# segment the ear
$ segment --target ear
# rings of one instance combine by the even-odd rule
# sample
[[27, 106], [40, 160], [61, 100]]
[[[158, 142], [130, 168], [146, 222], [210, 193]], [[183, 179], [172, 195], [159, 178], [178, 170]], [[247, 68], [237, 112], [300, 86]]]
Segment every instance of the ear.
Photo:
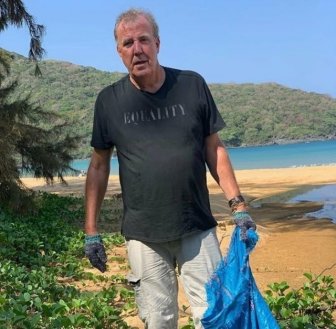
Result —
[[156, 39], [157, 53], [159, 53], [160, 47], [160, 39], [158, 36]]
[[118, 51], [119, 56], [121, 56], [121, 50], [119, 46], [119, 43], [117, 43], [116, 47], [117, 53]]

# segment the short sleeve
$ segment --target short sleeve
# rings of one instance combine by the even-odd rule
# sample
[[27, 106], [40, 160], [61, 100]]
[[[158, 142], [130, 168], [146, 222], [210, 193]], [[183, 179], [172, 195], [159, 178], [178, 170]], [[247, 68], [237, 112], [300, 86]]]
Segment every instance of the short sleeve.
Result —
[[202, 88], [203, 90], [202, 95], [204, 107], [204, 131], [206, 136], [216, 133], [225, 127], [226, 125], [220, 114], [218, 109], [215, 103], [212, 95], [209, 88], [203, 78], [203, 83]]
[[107, 141], [110, 140], [107, 138], [108, 134], [108, 128], [107, 126], [108, 122], [106, 114], [106, 110], [99, 94], [95, 103], [94, 112], [93, 127], [92, 131], [91, 146], [98, 149], [108, 149], [113, 147], [114, 146], [111, 142]]

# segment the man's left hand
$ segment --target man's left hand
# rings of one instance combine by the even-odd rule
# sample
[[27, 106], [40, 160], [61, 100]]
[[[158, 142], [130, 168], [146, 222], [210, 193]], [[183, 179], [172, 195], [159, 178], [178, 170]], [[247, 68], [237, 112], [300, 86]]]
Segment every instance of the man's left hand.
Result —
[[246, 241], [247, 239], [247, 231], [250, 229], [256, 230], [256, 224], [247, 211], [237, 211], [233, 213], [233, 215], [235, 224], [240, 227], [241, 231], [240, 237], [241, 235], [241, 240]]

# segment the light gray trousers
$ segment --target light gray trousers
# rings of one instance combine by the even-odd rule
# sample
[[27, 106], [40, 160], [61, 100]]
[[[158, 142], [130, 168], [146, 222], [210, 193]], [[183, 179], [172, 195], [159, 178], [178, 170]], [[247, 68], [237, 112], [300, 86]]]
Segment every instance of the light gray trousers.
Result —
[[180, 275], [185, 292], [190, 304], [195, 325], [195, 328], [199, 329], [203, 328], [200, 321], [207, 308], [205, 285], [221, 259], [221, 253], [218, 240], [216, 234], [216, 229], [214, 228], [203, 232], [199, 232], [189, 236], [174, 241], [162, 243], [152, 243], [142, 242], [135, 240], [127, 240], [128, 257], [130, 262], [131, 272], [128, 276], [128, 280], [134, 287], [140, 318], [144, 321], [146, 329], [176, 329], [178, 318], [178, 305], [177, 301], [178, 289], [176, 271], [176, 267]]

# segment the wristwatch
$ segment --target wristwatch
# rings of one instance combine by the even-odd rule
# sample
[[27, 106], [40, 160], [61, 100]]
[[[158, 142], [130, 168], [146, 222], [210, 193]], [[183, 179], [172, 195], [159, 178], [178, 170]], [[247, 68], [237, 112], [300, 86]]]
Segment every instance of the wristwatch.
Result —
[[245, 204], [245, 200], [242, 195], [239, 195], [233, 198], [228, 201], [229, 207], [230, 207], [232, 211], [236, 210], [237, 206], [243, 203]]

